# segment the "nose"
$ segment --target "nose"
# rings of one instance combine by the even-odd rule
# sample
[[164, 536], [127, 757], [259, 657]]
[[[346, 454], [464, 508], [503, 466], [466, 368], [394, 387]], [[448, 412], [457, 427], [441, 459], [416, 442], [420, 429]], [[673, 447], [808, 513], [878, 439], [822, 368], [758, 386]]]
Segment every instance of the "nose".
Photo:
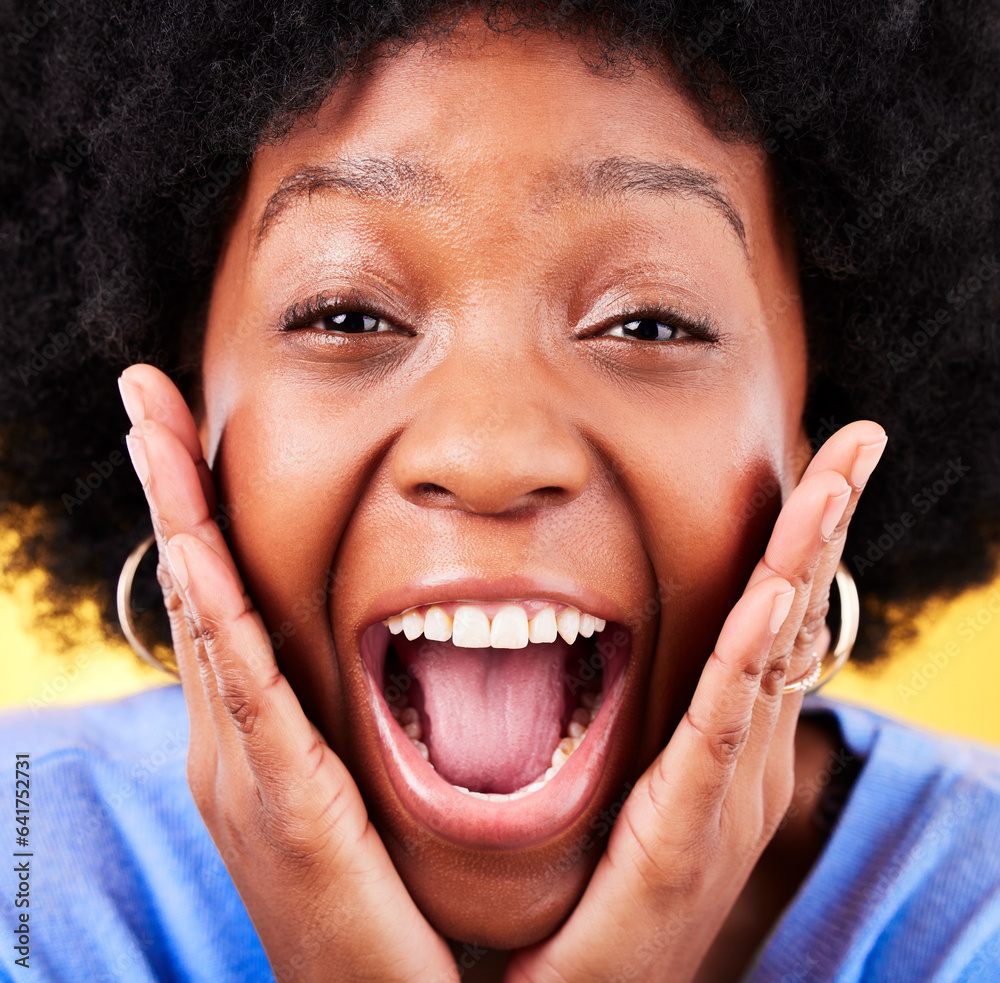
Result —
[[395, 444], [390, 467], [395, 488], [407, 501], [427, 507], [456, 508], [472, 513], [495, 515], [570, 502], [581, 494], [590, 476], [591, 458], [579, 434], [564, 417], [550, 388], [547, 392], [544, 380], [523, 378], [513, 385], [510, 378], [485, 377], [467, 365], [448, 368], [441, 366], [433, 379], [427, 379], [429, 396], [418, 401], [420, 410]]

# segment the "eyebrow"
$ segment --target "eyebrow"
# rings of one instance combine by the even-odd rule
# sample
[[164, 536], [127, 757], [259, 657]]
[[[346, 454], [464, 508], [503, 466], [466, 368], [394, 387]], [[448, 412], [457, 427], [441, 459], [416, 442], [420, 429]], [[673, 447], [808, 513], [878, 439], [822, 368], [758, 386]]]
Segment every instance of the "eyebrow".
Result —
[[254, 240], [258, 248], [282, 213], [294, 204], [311, 199], [313, 194], [331, 191], [341, 191], [366, 201], [390, 200], [399, 203], [425, 204], [439, 193], [444, 184], [441, 178], [417, 162], [391, 158], [354, 158], [340, 159], [326, 164], [305, 168], [284, 178], [268, 200], [257, 224]]
[[595, 198], [626, 197], [637, 194], [664, 197], [696, 198], [703, 201], [721, 214], [734, 230], [745, 252], [747, 245], [745, 226], [736, 207], [723, 190], [719, 179], [706, 171], [679, 163], [660, 163], [629, 157], [611, 157], [570, 168], [568, 173], [546, 191], [547, 203], [560, 201], [572, 194]]
[[[573, 196], [600, 199], [641, 195], [701, 200], [721, 214], [735, 232], [746, 254], [747, 250], [746, 230], [739, 213], [716, 176], [697, 168], [675, 162], [659, 163], [630, 157], [614, 156], [559, 170], [544, 184], [536, 196], [536, 210], [545, 210]], [[294, 204], [310, 200], [314, 194], [332, 191], [347, 193], [363, 201], [387, 201], [398, 204], [424, 204], [448, 195], [448, 183], [439, 175], [413, 159], [350, 157], [302, 169], [284, 178], [266, 203], [253, 236], [255, 248], [259, 247], [283, 213]]]

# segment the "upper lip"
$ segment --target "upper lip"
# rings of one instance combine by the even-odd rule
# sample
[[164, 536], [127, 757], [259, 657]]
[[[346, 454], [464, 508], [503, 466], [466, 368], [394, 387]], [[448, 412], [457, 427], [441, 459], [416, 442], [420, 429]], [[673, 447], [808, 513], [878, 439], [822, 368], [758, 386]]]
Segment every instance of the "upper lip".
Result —
[[360, 636], [371, 626], [412, 607], [446, 601], [501, 601], [522, 598], [536, 598], [568, 604], [608, 622], [624, 623], [627, 615], [620, 605], [598, 591], [557, 573], [510, 574], [494, 579], [487, 579], [480, 576], [430, 576], [391, 587], [374, 598], [364, 610], [358, 629], [356, 642], [360, 643]]

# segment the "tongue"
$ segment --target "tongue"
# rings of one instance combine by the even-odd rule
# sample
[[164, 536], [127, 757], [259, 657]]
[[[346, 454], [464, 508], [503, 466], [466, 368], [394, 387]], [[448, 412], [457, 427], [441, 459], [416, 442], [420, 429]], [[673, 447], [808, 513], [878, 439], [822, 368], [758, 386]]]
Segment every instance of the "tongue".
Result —
[[530, 644], [518, 650], [457, 648], [450, 642], [432, 642], [420, 637], [412, 642], [399, 635], [392, 641], [403, 663], [420, 684], [412, 702], [423, 715], [424, 739], [435, 769], [448, 782], [474, 791], [510, 793], [538, 779], [551, 764], [551, 758], [561, 736], [566, 703], [564, 679], [569, 648], [560, 637], [554, 643]]

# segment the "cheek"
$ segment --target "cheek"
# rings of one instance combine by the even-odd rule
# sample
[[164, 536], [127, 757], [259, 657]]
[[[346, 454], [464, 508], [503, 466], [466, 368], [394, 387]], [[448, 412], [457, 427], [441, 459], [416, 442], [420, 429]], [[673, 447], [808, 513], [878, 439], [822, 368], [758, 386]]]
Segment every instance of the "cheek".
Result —
[[639, 752], [643, 768], [660, 751], [688, 705], [702, 669], [712, 650], [724, 620], [741, 594], [757, 561], [761, 558], [783, 500], [783, 473], [779, 463], [785, 456], [784, 422], [747, 414], [740, 405], [719, 406], [703, 420], [689, 419], [685, 431], [675, 430], [660, 459], [657, 477], [649, 482], [643, 513], [650, 518], [644, 535], [657, 577], [657, 593], [638, 614], [638, 621], [659, 618], [656, 656], [650, 682], [644, 743]]
[[301, 698], [308, 715], [315, 721], [325, 720], [335, 735], [341, 698], [328, 612], [333, 585], [329, 581], [334, 552], [356, 498], [359, 449], [350, 428], [339, 429], [304, 403], [301, 388], [294, 392], [264, 383], [251, 387], [253, 400], [237, 401], [228, 414], [212, 466], [220, 498], [231, 515], [226, 537], [247, 588], [268, 626], [279, 665]]

